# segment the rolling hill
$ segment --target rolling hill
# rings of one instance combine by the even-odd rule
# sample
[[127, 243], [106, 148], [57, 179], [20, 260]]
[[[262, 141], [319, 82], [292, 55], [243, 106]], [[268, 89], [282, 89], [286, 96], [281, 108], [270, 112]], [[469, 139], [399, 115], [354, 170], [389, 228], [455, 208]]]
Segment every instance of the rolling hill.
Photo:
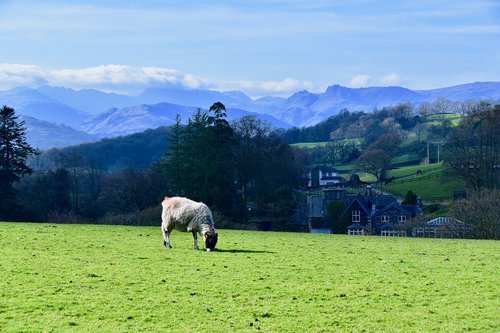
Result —
[[[0, 91], [0, 104], [14, 107], [18, 114], [55, 124], [61, 124], [102, 137], [108, 137], [136, 132], [165, 125], [171, 125], [178, 112], [185, 121], [196, 107], [207, 109], [215, 102], [220, 101], [228, 108], [229, 121], [245, 115], [252, 114], [268, 121], [274, 126], [282, 128], [311, 126], [339, 113], [343, 109], [369, 112], [377, 108], [409, 102], [416, 106], [423, 102], [433, 102], [440, 98], [456, 101], [486, 99], [496, 101], [500, 101], [500, 82], [478, 82], [443, 88], [428, 90], [412, 90], [401, 87], [383, 87], [349, 88], [334, 84], [321, 93], [300, 91], [287, 98], [269, 96], [253, 99], [239, 91], [229, 91], [223, 92], [204, 89], [186, 89], [177, 87], [149, 88], [136, 96], [104, 92], [93, 89], [76, 90], [67, 88], [44, 86], [35, 89], [23, 87]], [[37, 132], [37, 127], [33, 127], [31, 133]], [[51, 145], [48, 140], [43, 145]]]
[[[82, 129], [88, 133], [105, 137], [110, 137], [135, 133], [154, 128], [173, 125], [177, 114], [181, 116], [182, 123], [186, 123], [187, 121], [197, 109], [196, 107], [184, 106], [168, 103], [160, 103], [151, 105], [145, 104], [118, 109], [114, 108], [98, 115], [90, 119], [82, 125]], [[245, 116], [255, 116], [260, 119], [267, 121], [275, 127], [282, 128], [288, 128], [292, 126], [269, 115], [260, 114], [235, 108], [227, 108], [227, 117], [228, 121], [236, 120]]]
[[41, 149], [56, 148], [80, 144], [82, 143], [93, 142], [99, 139], [99, 137], [82, 131], [76, 130], [69, 126], [56, 124], [40, 120], [27, 116], [21, 116], [20, 120], [24, 121], [27, 129], [26, 133], [28, 142], [35, 148]]

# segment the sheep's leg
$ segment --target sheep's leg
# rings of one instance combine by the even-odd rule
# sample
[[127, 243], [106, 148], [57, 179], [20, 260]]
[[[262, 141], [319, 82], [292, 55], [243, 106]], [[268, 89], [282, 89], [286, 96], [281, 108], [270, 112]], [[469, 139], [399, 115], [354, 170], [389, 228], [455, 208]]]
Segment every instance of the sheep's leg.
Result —
[[196, 231], [192, 231], [193, 236], [194, 240], [194, 250], [199, 250], [198, 244], [197, 241], [197, 235]]
[[161, 227], [164, 238], [164, 246], [167, 248], [172, 248], [172, 247], [170, 243], [169, 237], [170, 233], [170, 230], [164, 228], [163, 224], [162, 227]]

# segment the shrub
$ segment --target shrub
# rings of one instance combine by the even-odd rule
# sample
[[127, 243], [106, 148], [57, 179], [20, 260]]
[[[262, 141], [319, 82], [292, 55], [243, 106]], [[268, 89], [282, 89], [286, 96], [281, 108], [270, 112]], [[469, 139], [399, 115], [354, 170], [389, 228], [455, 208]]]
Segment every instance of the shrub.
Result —
[[161, 226], [161, 213], [162, 209], [160, 205], [149, 207], [143, 210], [130, 213], [120, 214], [108, 214], [102, 218], [97, 221], [98, 224], [121, 225], [148, 226]]

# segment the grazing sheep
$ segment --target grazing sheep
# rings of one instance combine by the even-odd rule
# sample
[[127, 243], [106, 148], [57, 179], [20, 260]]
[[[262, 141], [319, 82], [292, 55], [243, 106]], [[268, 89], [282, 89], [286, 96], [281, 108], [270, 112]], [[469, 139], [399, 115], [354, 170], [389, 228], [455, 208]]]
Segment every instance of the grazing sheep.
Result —
[[164, 246], [168, 248], [172, 247], [169, 240], [170, 232], [174, 229], [184, 232], [192, 232], [194, 240], [194, 249], [198, 251], [197, 236], [197, 232], [201, 235], [205, 243], [206, 250], [211, 251], [214, 249], [218, 239], [218, 235], [215, 231], [212, 214], [209, 208], [203, 203], [193, 201], [183, 197], [165, 197], [162, 203], [162, 230], [164, 238]]

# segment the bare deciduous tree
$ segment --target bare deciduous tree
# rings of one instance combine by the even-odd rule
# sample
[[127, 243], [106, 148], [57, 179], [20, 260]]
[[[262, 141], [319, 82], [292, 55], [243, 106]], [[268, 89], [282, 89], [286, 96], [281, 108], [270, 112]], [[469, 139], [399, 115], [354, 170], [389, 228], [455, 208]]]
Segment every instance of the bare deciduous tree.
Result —
[[390, 161], [390, 156], [386, 152], [381, 149], [372, 149], [366, 151], [360, 156], [356, 162], [357, 165], [365, 171], [373, 175], [378, 179], [380, 179], [385, 168], [389, 165]]
[[452, 213], [454, 217], [472, 227], [470, 236], [474, 238], [496, 239], [500, 239], [500, 190], [495, 189], [491, 190], [485, 189], [475, 191], [471, 191], [468, 195], [465, 201], [455, 204], [452, 210]]
[[461, 122], [451, 133], [445, 146], [446, 152], [446, 162], [456, 173], [460, 177], [466, 181], [468, 187], [476, 190], [482, 188], [498, 188], [500, 179], [500, 105], [492, 106], [487, 103], [481, 103], [469, 108]]

